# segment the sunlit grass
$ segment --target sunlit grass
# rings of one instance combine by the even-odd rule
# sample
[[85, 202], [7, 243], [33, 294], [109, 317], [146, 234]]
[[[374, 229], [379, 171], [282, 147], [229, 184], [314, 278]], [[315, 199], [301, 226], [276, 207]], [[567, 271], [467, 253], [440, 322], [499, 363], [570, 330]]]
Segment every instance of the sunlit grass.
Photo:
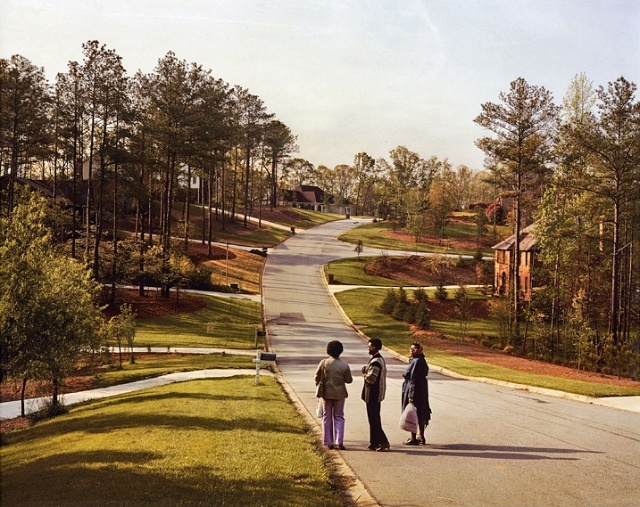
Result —
[[[540, 387], [589, 396], [599, 396], [640, 395], [640, 389], [586, 382], [522, 372], [506, 368], [464, 358], [426, 346], [426, 353], [429, 363], [472, 377], [480, 377]], [[346, 313], [357, 327], [370, 338], [380, 338], [385, 346], [405, 356], [409, 346], [413, 340], [413, 333], [407, 323], [397, 321], [383, 314], [378, 310], [388, 289], [356, 289], [337, 293], [336, 298]], [[446, 330], [454, 337], [459, 331], [459, 321], [451, 319], [446, 322], [442, 321], [432, 321], [432, 328]], [[485, 335], [489, 335], [489, 331], [492, 326], [491, 322], [485, 320], [478, 323], [471, 321], [468, 329], [475, 333], [482, 329]]]
[[123, 353], [123, 361], [122, 366], [120, 370], [118, 352], [114, 356], [115, 361], [110, 369], [102, 371], [95, 376], [92, 388], [99, 388], [131, 382], [159, 376], [171, 373], [209, 369], [232, 369], [255, 368], [255, 364], [252, 360], [252, 357], [217, 353], [213, 354], [155, 354], [151, 357], [140, 358], [135, 356], [135, 364], [130, 364], [128, 354]]
[[213, 283], [219, 285], [230, 285], [234, 283], [238, 284], [239, 288], [244, 291], [255, 294], [260, 294], [260, 274], [264, 261], [264, 257], [254, 253], [244, 251], [237, 249], [233, 249], [233, 257], [228, 262], [226, 258], [206, 261], [203, 263], [212, 270]]
[[273, 378], [266, 378], [256, 388], [253, 377], [241, 377], [186, 382], [142, 391], [92, 403], [72, 409], [70, 413], [3, 436], [4, 446], [0, 448], [2, 504], [26, 506], [58, 505], [63, 506], [144, 505], [165, 506], [188, 505], [342, 506], [344, 502], [332, 487], [322, 457], [309, 433]]
[[170, 347], [237, 348], [242, 349], [253, 348], [255, 344], [255, 328], [261, 324], [261, 311], [259, 303], [251, 301], [210, 296], [196, 296], [201, 298], [206, 302], [206, 306], [199, 311], [155, 318], [140, 319], [136, 321], [136, 331], [135, 346]]
[[[405, 241], [385, 235], [385, 231], [394, 231], [394, 225], [390, 222], [372, 222], [363, 224], [339, 236], [339, 240], [357, 245], [359, 240], [363, 242], [365, 255], [370, 255], [373, 249], [377, 255], [380, 251], [397, 250], [453, 254], [458, 255], [474, 255], [477, 249], [451, 248], [451, 247], [420, 243], [416, 245], [415, 241]], [[447, 237], [466, 238], [475, 238], [475, 226], [465, 224], [461, 225], [457, 224], [446, 228]], [[483, 255], [492, 256], [493, 252], [486, 248], [482, 249]]]
[[367, 262], [374, 258], [361, 256], [359, 259], [355, 258], [341, 259], [330, 262], [324, 266], [325, 275], [332, 274], [334, 277], [334, 282], [345, 285], [363, 285], [393, 287], [394, 286], [414, 286], [415, 284], [399, 281], [377, 276], [369, 275], [364, 272], [364, 267]]

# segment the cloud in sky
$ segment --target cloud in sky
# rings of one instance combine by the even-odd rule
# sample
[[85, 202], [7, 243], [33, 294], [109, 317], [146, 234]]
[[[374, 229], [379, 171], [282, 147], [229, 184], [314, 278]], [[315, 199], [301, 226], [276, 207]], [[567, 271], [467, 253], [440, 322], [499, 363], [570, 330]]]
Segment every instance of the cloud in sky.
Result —
[[299, 155], [316, 165], [350, 164], [355, 154], [363, 150], [376, 158], [388, 156], [389, 151], [401, 144], [427, 158], [433, 155], [480, 170], [484, 158], [473, 142], [485, 133], [473, 123], [483, 102], [496, 101], [512, 80], [523, 76], [529, 83], [548, 88], [559, 104], [572, 78], [582, 71], [599, 86], [622, 76], [640, 85], [640, 2], [636, 0], [197, 0], [168, 1], [154, 0], [0, 0], [0, 58], [20, 54], [43, 68], [52, 80], [58, 72], [66, 72], [68, 60], [82, 61], [81, 44], [94, 38], [119, 53], [129, 73], [152, 71], [158, 60], [172, 50], [178, 58], [210, 68], [214, 76], [249, 89], [263, 100], [267, 108], [298, 135]]

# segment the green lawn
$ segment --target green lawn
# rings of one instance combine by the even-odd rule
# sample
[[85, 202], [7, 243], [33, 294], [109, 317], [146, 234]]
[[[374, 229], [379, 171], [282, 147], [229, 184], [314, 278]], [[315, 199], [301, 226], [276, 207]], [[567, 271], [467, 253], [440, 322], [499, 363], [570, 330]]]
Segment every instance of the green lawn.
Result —
[[343, 506], [345, 501], [332, 486], [325, 460], [317, 445], [274, 378], [265, 378], [259, 386], [253, 386], [254, 378], [246, 376], [179, 383], [94, 402], [72, 409], [70, 413], [3, 436], [3, 445], [0, 449], [2, 505], [39, 506], [102, 506], [106, 505], [203, 506], [215, 505], [236, 506]]
[[136, 333], [135, 346], [142, 347], [146, 346], [161, 347], [192, 347], [246, 349], [253, 348], [255, 344], [255, 327], [261, 325], [261, 311], [259, 303], [245, 300], [225, 298], [210, 296], [197, 296], [207, 302], [206, 306], [197, 312], [187, 313], [156, 318], [138, 319], [136, 325]]
[[130, 364], [129, 355], [123, 352], [123, 360], [122, 369], [119, 368], [119, 355], [114, 353], [114, 363], [110, 368], [95, 375], [93, 388], [101, 388], [155, 377], [171, 373], [209, 369], [233, 369], [256, 368], [251, 356], [212, 354], [155, 354], [150, 358], [136, 358], [134, 364]]
[[415, 284], [393, 280], [377, 276], [369, 275], [364, 272], [364, 267], [367, 262], [374, 258], [362, 256], [359, 259], [355, 258], [341, 259], [330, 262], [324, 266], [325, 275], [333, 274], [334, 279], [334, 283], [346, 285], [364, 285], [388, 287], [392, 287], [401, 285], [406, 286], [415, 286]]
[[[368, 223], [364, 224], [341, 235], [338, 239], [342, 241], [354, 244], [361, 240], [365, 246], [364, 255], [371, 255], [372, 249], [377, 255], [379, 250], [398, 250], [424, 252], [443, 253], [459, 255], [474, 255], [477, 249], [456, 249], [455, 251], [449, 247], [419, 243], [416, 245], [415, 241], [404, 241], [384, 235], [385, 231], [393, 231], [394, 225], [390, 222], [386, 222]], [[475, 224], [457, 224], [446, 227], [446, 237], [455, 238], [466, 238], [475, 239]], [[483, 249], [483, 255], [493, 256], [493, 252], [489, 249]]]
[[[583, 395], [600, 397], [605, 396], [640, 395], [640, 389], [629, 388], [571, 380], [521, 372], [460, 357], [426, 346], [427, 361], [431, 364], [446, 368], [466, 376], [489, 378], [504, 381], [535, 386]], [[409, 346], [413, 340], [409, 325], [395, 320], [382, 314], [378, 309], [388, 289], [356, 289], [337, 293], [336, 298], [352, 321], [361, 331], [371, 338], [380, 338], [386, 347], [406, 356]], [[488, 336], [497, 325], [487, 320], [469, 323], [471, 333], [483, 333]], [[432, 327], [456, 335], [459, 331], [459, 322], [453, 319], [446, 321], [432, 321]]]

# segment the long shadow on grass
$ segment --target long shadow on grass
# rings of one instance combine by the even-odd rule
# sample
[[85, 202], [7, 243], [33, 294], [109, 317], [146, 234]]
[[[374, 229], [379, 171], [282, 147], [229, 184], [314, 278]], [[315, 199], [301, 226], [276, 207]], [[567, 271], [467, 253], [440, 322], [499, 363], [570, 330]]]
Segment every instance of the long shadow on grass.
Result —
[[[302, 474], [296, 475], [277, 473], [244, 479], [230, 478], [219, 473], [224, 466], [224, 454], [211, 453], [210, 463], [187, 467], [171, 464], [161, 464], [160, 471], [154, 468], [153, 460], [162, 460], [164, 456], [143, 452], [117, 453], [106, 451], [64, 453], [32, 461], [19, 467], [8, 467], [2, 471], [2, 506], [98, 506], [107, 505], [201, 506], [217, 505], [234, 506], [259, 505], [297, 506], [301, 505], [342, 506], [337, 495], [329, 491], [323, 478]], [[140, 465], [147, 463], [148, 469], [142, 469]]]
[[[245, 430], [249, 432], [268, 432], [298, 434], [304, 433], [301, 429], [293, 425], [273, 422], [258, 412], [255, 417], [240, 415], [227, 419], [215, 417], [207, 417], [172, 413], [172, 407], [168, 405], [151, 408], [146, 408], [144, 413], [129, 412], [125, 415], [121, 414], [104, 414], [86, 413], [87, 417], [72, 417], [65, 421], [63, 425], [34, 427], [32, 431], [22, 435], [20, 440], [25, 442], [46, 437], [54, 438], [58, 435], [73, 432], [81, 434], [104, 434], [125, 429], [133, 432], [140, 431], [147, 431], [154, 428], [170, 428], [179, 431], [194, 429], [203, 429], [215, 432]], [[11, 436], [6, 437], [6, 444], [11, 445]], [[267, 413], [267, 406], [262, 413]]]

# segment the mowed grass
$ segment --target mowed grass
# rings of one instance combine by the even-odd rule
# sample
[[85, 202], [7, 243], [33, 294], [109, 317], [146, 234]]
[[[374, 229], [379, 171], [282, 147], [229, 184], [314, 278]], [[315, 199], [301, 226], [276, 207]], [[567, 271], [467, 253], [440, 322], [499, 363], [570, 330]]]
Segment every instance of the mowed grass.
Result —
[[[480, 377], [556, 390], [594, 397], [640, 395], [640, 389], [580, 381], [523, 372], [467, 359], [426, 346], [427, 363], [445, 368], [466, 376]], [[406, 356], [409, 346], [413, 341], [413, 333], [407, 323], [397, 321], [383, 314], [378, 310], [388, 289], [355, 289], [334, 294], [345, 312], [359, 329], [370, 338], [380, 338], [386, 347]], [[446, 322], [432, 321], [432, 328], [447, 329], [454, 335], [460, 323], [453, 319]], [[494, 323], [480, 321], [479, 327], [486, 330]], [[472, 321], [469, 326], [476, 325]]]
[[328, 470], [313, 438], [273, 377], [263, 377], [261, 385], [253, 386], [254, 378], [245, 376], [178, 383], [90, 403], [73, 409], [70, 413], [3, 436], [3, 445], [0, 449], [2, 472], [0, 483], [3, 506], [148, 506], [214, 506], [342, 506], [344, 502], [339, 493], [332, 489]]
[[[445, 245], [429, 244], [420, 242], [416, 245], [415, 241], [404, 241], [385, 234], [394, 230], [394, 224], [385, 221], [365, 223], [341, 235], [338, 239], [348, 243], [357, 244], [359, 240], [363, 242], [365, 248], [364, 253], [370, 255], [372, 249], [377, 254], [386, 250], [396, 250], [441, 253], [460, 255], [475, 255], [476, 248], [458, 248], [454, 249]], [[476, 225], [470, 222], [468, 223], [458, 223], [445, 227], [445, 238], [457, 238], [475, 240], [476, 236]], [[491, 249], [482, 249], [483, 255], [494, 256]], [[507, 233], [507, 228], [501, 227], [499, 233]], [[434, 233], [427, 228], [426, 233]]]
[[213, 283], [219, 285], [228, 285], [236, 283], [241, 290], [254, 294], [260, 294], [260, 274], [264, 261], [264, 257], [253, 253], [237, 249], [230, 248], [233, 252], [233, 257], [227, 262], [226, 258], [206, 261], [203, 264], [212, 270], [212, 275]]
[[193, 371], [208, 369], [235, 369], [256, 368], [251, 356], [234, 355], [216, 353], [212, 354], [154, 354], [153, 357], [135, 358], [134, 365], [129, 362], [130, 355], [123, 352], [123, 362], [121, 370], [117, 351], [114, 355], [114, 363], [110, 369], [99, 373], [94, 376], [93, 388], [100, 388], [152, 378], [171, 373]]
[[324, 266], [325, 275], [333, 274], [334, 278], [334, 283], [346, 285], [367, 285], [374, 286], [393, 287], [401, 285], [406, 286], [414, 286], [417, 284], [408, 283], [377, 276], [369, 275], [364, 272], [364, 267], [368, 261], [375, 258], [362, 256], [359, 258], [340, 259], [332, 261]]
[[185, 347], [246, 349], [253, 348], [255, 344], [255, 327], [261, 325], [261, 313], [260, 304], [252, 301], [203, 295], [199, 296], [207, 305], [199, 311], [155, 318], [137, 319], [136, 324], [136, 331], [135, 346], [140, 347], [148, 346], [153, 347]]

